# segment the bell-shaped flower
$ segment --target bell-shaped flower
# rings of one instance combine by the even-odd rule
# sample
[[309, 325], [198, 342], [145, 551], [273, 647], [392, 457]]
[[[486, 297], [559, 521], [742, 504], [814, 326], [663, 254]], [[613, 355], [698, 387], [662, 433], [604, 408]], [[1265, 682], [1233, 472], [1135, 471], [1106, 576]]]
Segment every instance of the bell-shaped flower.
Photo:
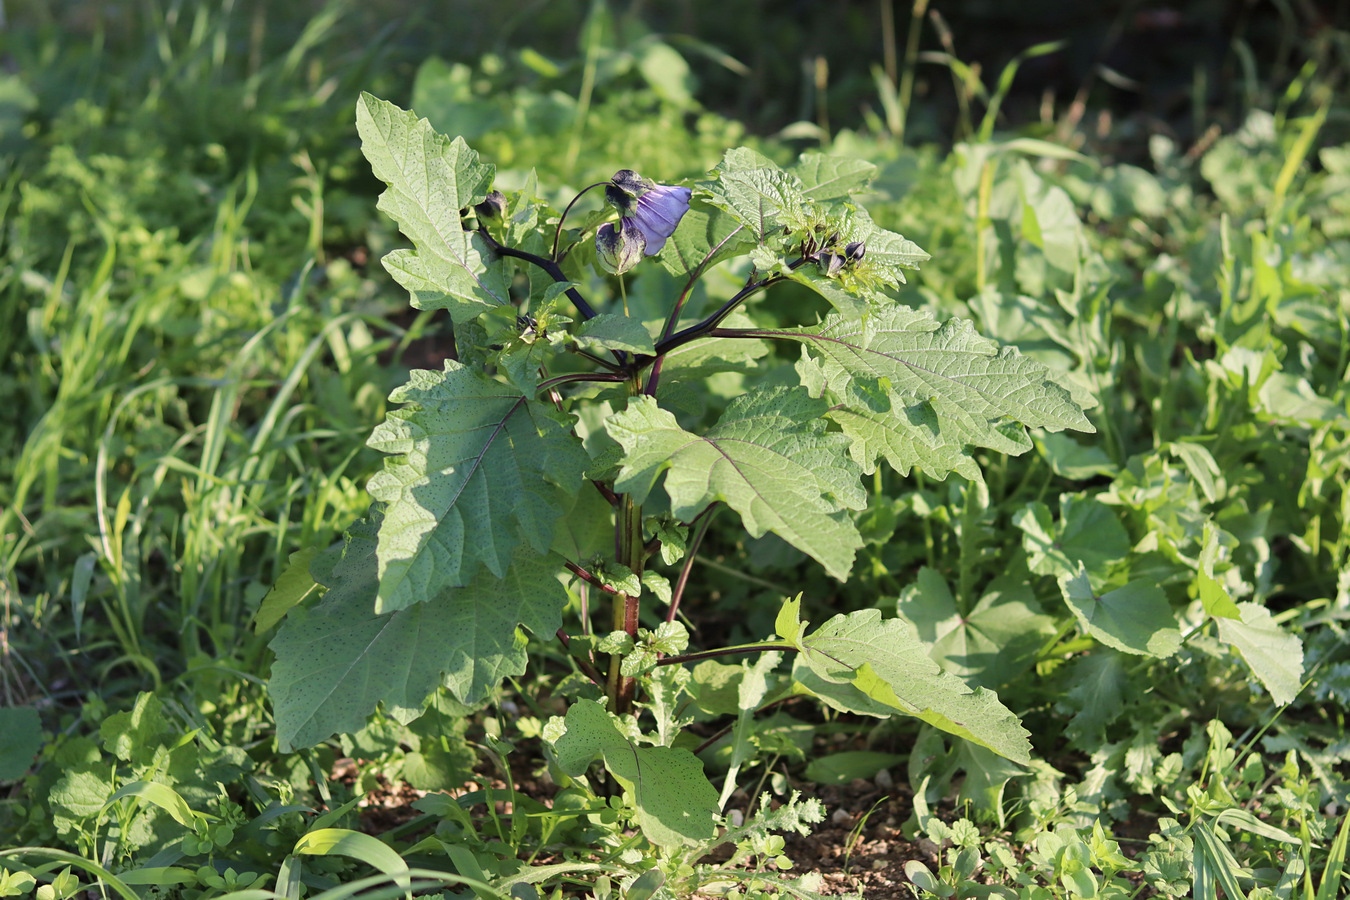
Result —
[[647, 246], [647, 241], [643, 232], [631, 218], [621, 217], [618, 229], [613, 223], [606, 223], [600, 226], [596, 234], [596, 246], [597, 260], [606, 271], [612, 274], [621, 274], [633, 268], [642, 260]]
[[632, 221], [645, 238], [645, 255], [654, 256], [660, 252], [666, 240], [672, 235], [683, 216], [689, 209], [692, 192], [688, 187], [661, 185], [640, 176], [634, 171], [625, 169], [617, 172], [606, 187], [606, 200], [619, 211], [622, 222]]

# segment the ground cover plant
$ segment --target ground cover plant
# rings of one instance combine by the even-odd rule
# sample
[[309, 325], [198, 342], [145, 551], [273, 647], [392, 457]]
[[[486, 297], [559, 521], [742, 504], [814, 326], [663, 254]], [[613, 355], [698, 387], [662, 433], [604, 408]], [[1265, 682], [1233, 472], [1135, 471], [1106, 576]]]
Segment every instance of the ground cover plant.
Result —
[[[6, 44], [4, 291], [4, 608], [0, 894], [238, 897], [434, 894], [489, 897], [729, 895], [1338, 897], [1347, 843], [1346, 381], [1350, 285], [1345, 227], [1344, 36], [1330, 29], [1298, 45], [1309, 64], [1284, 78], [1236, 45], [1244, 94], [1197, 144], [1153, 134], [1143, 154], [1117, 162], [1132, 122], [1080, 132], [1073, 114], [1018, 126], [998, 114], [1022, 68], [1066, 48], [1031, 46], [985, 89], [941, 28], [874, 73], [876, 110], [806, 105], [816, 120], [765, 138], [699, 105], [690, 59], [738, 70], [713, 42], [652, 33], [638, 16], [596, 3], [579, 23], [575, 60], [514, 51], [452, 62], [398, 57], [408, 34], [380, 33], [341, 4], [293, 23], [231, 4], [147, 6], [128, 46], [78, 46], [36, 29]], [[924, 71], [957, 75], [956, 140], [941, 149], [902, 141]]]

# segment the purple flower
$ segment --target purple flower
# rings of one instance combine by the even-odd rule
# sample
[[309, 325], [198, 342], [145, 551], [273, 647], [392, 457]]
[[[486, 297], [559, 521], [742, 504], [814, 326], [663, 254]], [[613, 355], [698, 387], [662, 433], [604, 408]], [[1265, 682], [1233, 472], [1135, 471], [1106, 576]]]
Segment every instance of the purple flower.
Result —
[[[597, 253], [607, 270], [621, 272], [635, 265], [642, 255], [653, 256], [659, 253], [689, 208], [692, 191], [688, 187], [661, 185], [641, 177], [634, 171], [625, 169], [618, 171], [606, 187], [606, 200], [620, 212], [620, 229], [616, 230], [613, 225], [604, 225], [597, 233]], [[639, 242], [641, 247], [632, 263], [616, 270], [611, 268], [606, 259], [616, 262], [626, 262]]]

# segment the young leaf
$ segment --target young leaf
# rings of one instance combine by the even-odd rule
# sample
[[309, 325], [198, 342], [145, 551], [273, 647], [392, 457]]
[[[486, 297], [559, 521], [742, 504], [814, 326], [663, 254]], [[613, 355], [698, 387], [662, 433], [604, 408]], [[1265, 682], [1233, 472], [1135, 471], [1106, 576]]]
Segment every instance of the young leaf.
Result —
[[377, 612], [399, 610], [438, 595], [441, 589], [468, 584], [482, 566], [502, 577], [522, 543], [541, 554], [549, 548], [556, 522], [568, 507], [567, 496], [575, 494], [590, 458], [570, 432], [568, 418], [477, 371], [447, 359], [443, 372], [413, 370], [409, 383], [392, 393], [391, 402], [408, 404], [405, 408], [391, 411], [367, 443], [370, 447], [395, 455], [367, 485], [373, 498], [387, 504], [379, 542], [380, 585]]
[[458, 211], [483, 201], [492, 183], [494, 167], [478, 163], [478, 156], [460, 137], [453, 141], [435, 132], [427, 121], [364, 92], [357, 106], [357, 128], [362, 140], [362, 149], [376, 176], [390, 186], [381, 196], [377, 207], [396, 221], [415, 246], [414, 250], [395, 250], [382, 260], [389, 273], [414, 295], [413, 305], [421, 309], [447, 309], [456, 324], [472, 319], [488, 308], [508, 302], [508, 286], [500, 260], [493, 257], [480, 235], [464, 232]]
[[800, 598], [786, 601], [776, 620], [775, 630], [801, 652], [793, 675], [807, 689], [835, 708], [881, 716], [898, 712], [917, 717], [939, 729], [974, 742], [1022, 765], [1030, 762], [1028, 734], [1020, 725], [1015, 715], [1000, 703], [996, 694], [982, 687], [974, 690], [933, 662], [912, 625], [900, 619], [882, 620], [880, 610], [870, 609], [835, 616], [814, 632], [806, 634], [806, 623], [800, 620]]
[[702, 763], [688, 750], [665, 747], [640, 747], [631, 742], [615, 725], [609, 713], [597, 702], [581, 699], [569, 709], [565, 718], [566, 731], [554, 744], [559, 766], [569, 775], [580, 776], [597, 756], [601, 757], [606, 768], [633, 798], [642, 835], [663, 848], [696, 846], [716, 835], [717, 794], [703, 773]]
[[1181, 644], [1181, 636], [1176, 624], [1176, 618], [1162, 589], [1155, 584], [1135, 580], [1123, 587], [1098, 595], [1091, 586], [1086, 568], [1080, 563], [1074, 576], [1061, 576], [1059, 582], [1064, 599], [1085, 630], [1106, 645], [1128, 653], [1166, 658], [1177, 652]]
[[688, 521], [719, 499], [739, 513], [753, 538], [770, 530], [823, 564], [832, 576], [844, 580], [862, 540], [843, 507], [858, 509], [866, 503], [855, 466], [844, 453], [845, 438], [825, 432], [824, 402], [809, 399], [804, 390], [780, 388], [744, 395], [731, 404], [715, 427], [701, 437], [680, 429], [674, 416], [646, 396], [630, 400], [627, 409], [605, 421], [608, 432], [626, 451], [616, 489], [644, 501], [662, 471], [669, 470], [664, 483], [676, 517]]
[[420, 708], [426, 696], [444, 682], [462, 703], [480, 703], [502, 678], [524, 673], [526, 660], [519, 623], [537, 634], [553, 634], [561, 624], [561, 610], [568, 600], [550, 558], [522, 553], [500, 581], [486, 572], [467, 587], [443, 589], [428, 601], [394, 613], [374, 614], [377, 583], [376, 534], [378, 513], [369, 521], [359, 522], [349, 530], [346, 550], [329, 583], [330, 590], [313, 610], [294, 609], [270, 645], [276, 656], [269, 685], [275, 709], [279, 743], [283, 750], [316, 744], [335, 733], [359, 731], [380, 702], [391, 708]]
[[641, 323], [622, 315], [609, 313], [602, 313], [582, 323], [573, 333], [577, 346], [586, 349], [593, 348], [651, 354], [655, 352], [651, 335]]

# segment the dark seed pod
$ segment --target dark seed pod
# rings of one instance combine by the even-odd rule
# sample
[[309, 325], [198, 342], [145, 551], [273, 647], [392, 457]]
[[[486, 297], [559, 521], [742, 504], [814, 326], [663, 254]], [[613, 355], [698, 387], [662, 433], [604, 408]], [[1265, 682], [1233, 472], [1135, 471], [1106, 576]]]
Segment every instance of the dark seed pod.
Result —
[[845, 254], [852, 263], [860, 262], [864, 258], [865, 252], [865, 241], [859, 241], [849, 242], [845, 248]]
[[507, 202], [503, 193], [494, 190], [487, 194], [485, 199], [473, 208], [480, 218], [493, 218], [499, 216], [504, 216], [507, 210]]
[[830, 245], [836, 244], [840, 240], [841, 236], [839, 232], [835, 230], [830, 236], [824, 243]]

